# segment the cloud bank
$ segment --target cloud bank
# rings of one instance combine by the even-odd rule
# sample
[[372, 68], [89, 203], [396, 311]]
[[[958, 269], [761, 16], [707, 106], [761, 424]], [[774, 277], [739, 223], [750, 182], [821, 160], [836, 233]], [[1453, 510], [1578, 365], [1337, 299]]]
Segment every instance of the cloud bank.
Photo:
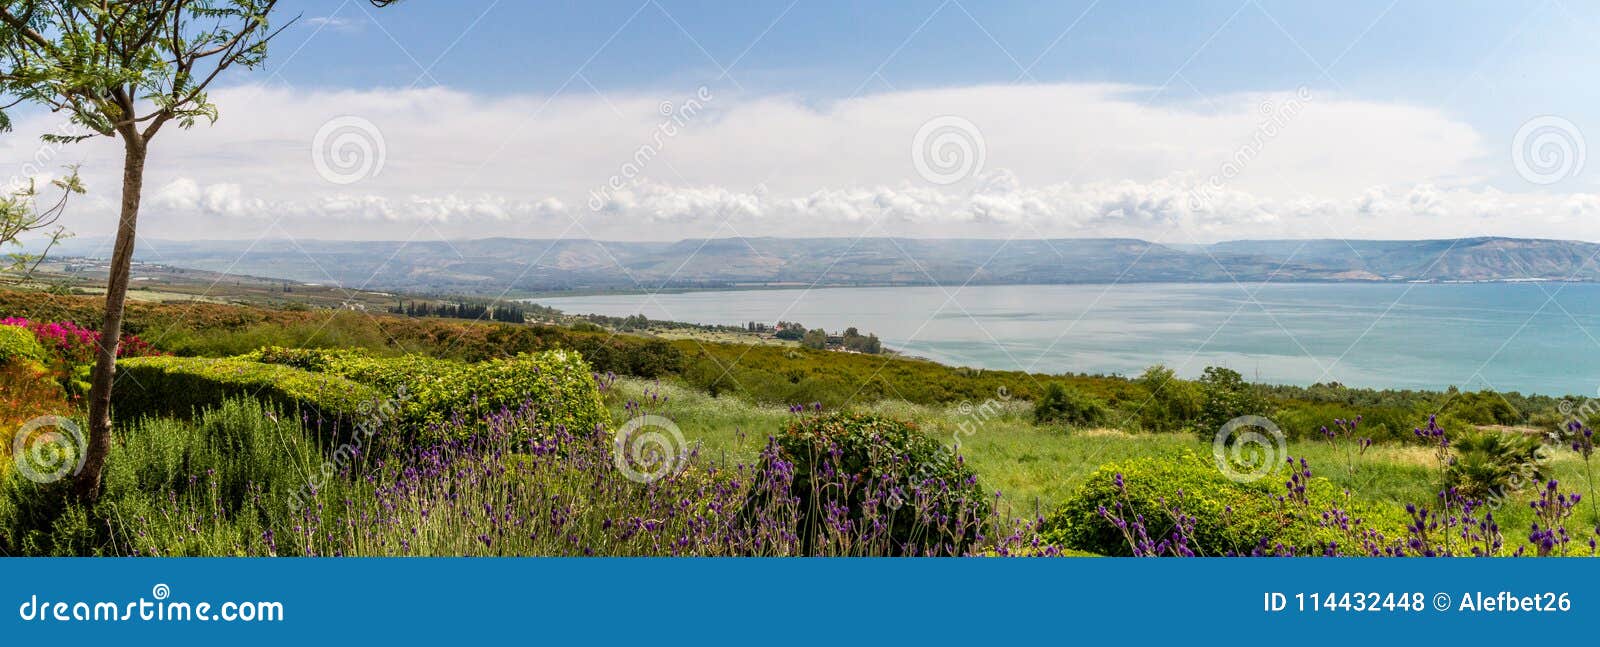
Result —
[[[1508, 147], [1435, 110], [1295, 90], [1148, 104], [1149, 89], [1105, 84], [1050, 84], [890, 92], [817, 105], [798, 97], [726, 95], [705, 87], [650, 94], [481, 97], [447, 89], [305, 91], [255, 85], [215, 93], [223, 117], [213, 126], [161, 133], [152, 146], [143, 227], [151, 238], [279, 237], [391, 239], [494, 236], [668, 239], [703, 236], [922, 236], [1027, 237], [1130, 236], [1177, 243], [1265, 237], [1417, 238], [1492, 234], [1600, 240], [1600, 195], [1580, 191], [1582, 176], [1543, 188], [1517, 180]], [[56, 115], [33, 114], [0, 140], [0, 158], [14, 177], [48, 173], [63, 164], [81, 163], [92, 194], [74, 209], [69, 226], [85, 235], [109, 232], [113, 217], [121, 152], [112, 141], [87, 142], [60, 148], [40, 144], [36, 135], [63, 127]]]

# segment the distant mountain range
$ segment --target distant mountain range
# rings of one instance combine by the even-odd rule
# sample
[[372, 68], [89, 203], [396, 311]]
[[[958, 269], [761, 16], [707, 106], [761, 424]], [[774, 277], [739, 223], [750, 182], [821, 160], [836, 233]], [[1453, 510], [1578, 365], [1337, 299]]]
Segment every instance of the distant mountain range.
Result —
[[[1063, 239], [1039, 240], [867, 238], [733, 238], [651, 242], [493, 238], [455, 241], [140, 241], [138, 260], [171, 266], [359, 288], [473, 295], [510, 289], [512, 294], [570, 290], [671, 289], [799, 285], [840, 286], [877, 285], [1042, 284], [1128, 282], [1307, 281], [1600, 281], [1600, 244], [1572, 241], [1503, 238], [1403, 241], [1349, 240], [1244, 240], [1192, 246], [1163, 245], [1135, 239]], [[100, 258], [110, 249], [105, 240], [70, 240], [57, 254]]]

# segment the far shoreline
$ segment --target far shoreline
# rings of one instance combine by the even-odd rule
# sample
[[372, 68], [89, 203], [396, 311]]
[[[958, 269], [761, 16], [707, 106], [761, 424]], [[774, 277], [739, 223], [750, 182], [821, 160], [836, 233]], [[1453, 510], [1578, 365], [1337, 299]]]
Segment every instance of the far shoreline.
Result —
[[1404, 286], [1559, 285], [1600, 285], [1600, 281], [1553, 279], [1418, 280], [1338, 280], [1297, 279], [1289, 280], [1148, 281], [1025, 283], [999, 282], [975, 282], [952, 286], [932, 282], [894, 283], [822, 284], [812, 285], [788, 282], [755, 285], [745, 284], [704, 287], [690, 286], [666, 287], [658, 289], [638, 288], [583, 288], [568, 290], [519, 291], [509, 300], [532, 303], [539, 299], [700, 293], [705, 292], [771, 292], [801, 290], [890, 288], [922, 288], [959, 289], [978, 287], [1097, 287], [1136, 286], [1293, 285]]

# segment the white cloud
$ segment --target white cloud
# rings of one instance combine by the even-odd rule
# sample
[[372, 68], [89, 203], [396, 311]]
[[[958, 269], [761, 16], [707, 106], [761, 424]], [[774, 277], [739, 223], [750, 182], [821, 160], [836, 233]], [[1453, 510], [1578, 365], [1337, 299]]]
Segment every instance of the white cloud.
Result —
[[[661, 94], [479, 97], [446, 89], [306, 91], [247, 86], [216, 92], [222, 118], [216, 125], [163, 131], [152, 144], [143, 227], [149, 237], [193, 238], [279, 235], [275, 228], [299, 237], [396, 238], [569, 235], [621, 239], [672, 239], [707, 235], [1130, 236], [1181, 242], [1247, 237], [1416, 237], [1496, 234], [1600, 239], [1600, 197], [1585, 193], [1505, 193], [1478, 178], [1504, 176], [1512, 164], [1464, 123], [1424, 108], [1294, 92], [1223, 96], [1198, 104], [1141, 106], [1139, 87], [1062, 84], [976, 87], [883, 93], [815, 107], [794, 96], [722, 96], [690, 90]], [[947, 187], [919, 176], [911, 147], [920, 126], [940, 115], [958, 115], [978, 127], [985, 156], [982, 172]], [[73, 229], [90, 234], [110, 231], [121, 153], [113, 141], [68, 146], [49, 162], [80, 162], [93, 195], [70, 214]], [[356, 168], [381, 145], [382, 173], [343, 185], [323, 178], [311, 155], [320, 127], [346, 115], [370, 122], [378, 134], [355, 132], [368, 145], [338, 148], [354, 160], [330, 154], [324, 167]], [[0, 161], [14, 170], [37, 162], [36, 134], [58, 126], [53, 115], [32, 115], [0, 144]]]
[[160, 209], [169, 209], [176, 212], [235, 218], [258, 214], [268, 208], [264, 200], [246, 198], [240, 185], [235, 183], [219, 183], [202, 186], [192, 179], [181, 176], [160, 188], [151, 199], [150, 205]]
[[313, 29], [329, 29], [337, 31], [352, 32], [364, 29], [365, 21], [354, 20], [335, 16], [311, 16], [303, 19], [305, 25]]

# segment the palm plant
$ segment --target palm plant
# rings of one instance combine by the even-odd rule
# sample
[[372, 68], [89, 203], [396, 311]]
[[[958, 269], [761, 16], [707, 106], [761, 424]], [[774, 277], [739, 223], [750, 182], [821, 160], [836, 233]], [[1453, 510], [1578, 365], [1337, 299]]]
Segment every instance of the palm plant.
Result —
[[1474, 431], [1462, 435], [1453, 443], [1455, 458], [1446, 471], [1447, 484], [1456, 489], [1461, 496], [1481, 500], [1500, 499], [1530, 483], [1540, 482], [1545, 478], [1544, 463], [1541, 457], [1542, 443], [1537, 436], [1503, 433], [1495, 431]]

